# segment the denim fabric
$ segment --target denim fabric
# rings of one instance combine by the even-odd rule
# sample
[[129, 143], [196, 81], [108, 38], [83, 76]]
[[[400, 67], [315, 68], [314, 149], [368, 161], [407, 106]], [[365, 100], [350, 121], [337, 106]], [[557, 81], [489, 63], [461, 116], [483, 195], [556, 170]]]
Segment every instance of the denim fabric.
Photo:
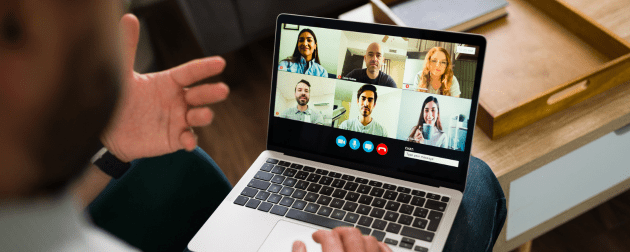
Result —
[[471, 157], [465, 192], [443, 251], [447, 252], [456, 251], [491, 251], [505, 222], [507, 214], [506, 201], [503, 191], [496, 177], [490, 168], [486, 163], [475, 157]]
[[328, 73], [322, 65], [316, 63], [314, 59], [309, 62], [308, 63], [304, 57], [300, 57], [300, 62], [295, 63], [288, 61], [284, 60], [280, 62], [278, 70], [290, 72], [316, 76], [328, 78]]

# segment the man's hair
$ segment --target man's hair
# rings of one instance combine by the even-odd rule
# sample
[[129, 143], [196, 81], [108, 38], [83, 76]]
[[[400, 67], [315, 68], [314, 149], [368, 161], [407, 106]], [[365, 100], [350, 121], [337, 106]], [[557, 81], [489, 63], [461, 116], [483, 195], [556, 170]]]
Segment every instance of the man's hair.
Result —
[[306, 84], [310, 89], [311, 85], [308, 81], [307, 81], [303, 79], [299, 81], [296, 85], [294, 89], [294, 92], [298, 91], [297, 90], [297, 84], [298, 86], [301, 82], [302, 83]]
[[375, 86], [373, 85], [368, 84], [364, 85], [358, 90], [357, 95], [357, 100], [359, 100], [361, 94], [366, 91], [372, 91], [374, 94], [374, 103], [376, 103], [377, 97], [377, 90]]

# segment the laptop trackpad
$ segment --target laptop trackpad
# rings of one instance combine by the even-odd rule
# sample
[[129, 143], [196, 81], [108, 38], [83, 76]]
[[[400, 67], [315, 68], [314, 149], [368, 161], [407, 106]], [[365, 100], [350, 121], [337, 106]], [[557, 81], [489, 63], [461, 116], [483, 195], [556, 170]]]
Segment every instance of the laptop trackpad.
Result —
[[275, 226], [262, 245], [257, 252], [291, 252], [293, 243], [294, 241], [299, 240], [305, 243], [308, 252], [322, 252], [321, 245], [317, 243], [312, 239], [312, 235], [317, 229], [281, 220]]

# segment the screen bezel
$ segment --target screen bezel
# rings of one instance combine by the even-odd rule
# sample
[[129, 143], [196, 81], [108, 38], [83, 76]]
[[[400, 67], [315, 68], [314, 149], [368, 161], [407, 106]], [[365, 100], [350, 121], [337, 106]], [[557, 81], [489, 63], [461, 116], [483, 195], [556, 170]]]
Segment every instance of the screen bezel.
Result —
[[[269, 113], [269, 119], [267, 139], [267, 149], [280, 152], [289, 155], [324, 163], [367, 172], [433, 186], [450, 188], [464, 192], [470, 160], [471, 147], [475, 123], [477, 115], [481, 77], [486, 48], [486, 40], [482, 35], [454, 32], [450, 32], [394, 26], [390, 25], [362, 23], [332, 19], [286, 14], [279, 14], [276, 22], [275, 47], [273, 60], [272, 82]], [[464, 153], [468, 158], [461, 161], [463, 169], [455, 176], [457, 181], [449, 181], [433, 178], [417, 176], [412, 176], [391, 171], [386, 168], [362, 164], [296, 149], [284, 147], [277, 143], [272, 142], [271, 136], [274, 117], [273, 107], [276, 97], [279, 59], [280, 31], [282, 23], [287, 23], [333, 29], [403, 37], [457, 43], [463, 43], [478, 46], [479, 50], [470, 112], [468, 126], [469, 132], [466, 138]]]

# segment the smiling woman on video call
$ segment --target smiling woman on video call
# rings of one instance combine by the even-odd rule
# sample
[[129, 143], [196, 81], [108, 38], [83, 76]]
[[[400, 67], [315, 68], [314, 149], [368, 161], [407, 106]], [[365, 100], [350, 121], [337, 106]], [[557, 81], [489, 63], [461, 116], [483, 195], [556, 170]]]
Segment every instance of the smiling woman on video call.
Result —
[[317, 39], [314, 32], [309, 29], [304, 29], [299, 32], [298, 39], [293, 54], [289, 57], [281, 61], [279, 65], [279, 70], [283, 70], [289, 72], [298, 73], [323, 77], [328, 77], [328, 73], [320, 63], [317, 43]]
[[457, 80], [453, 73], [451, 59], [447, 50], [441, 47], [433, 47], [427, 54], [425, 60], [425, 65], [422, 71], [418, 72], [414, 81], [414, 85], [418, 88], [416, 91], [455, 97], [459, 97], [461, 93], [458, 81]]
[[[424, 100], [419, 120], [416, 126], [413, 127], [407, 141], [439, 147], [448, 148], [448, 138], [447, 134], [443, 132], [440, 117], [439, 105], [436, 97], [430, 96]], [[424, 134], [430, 136], [430, 139], [426, 139], [423, 135], [424, 130]]]

